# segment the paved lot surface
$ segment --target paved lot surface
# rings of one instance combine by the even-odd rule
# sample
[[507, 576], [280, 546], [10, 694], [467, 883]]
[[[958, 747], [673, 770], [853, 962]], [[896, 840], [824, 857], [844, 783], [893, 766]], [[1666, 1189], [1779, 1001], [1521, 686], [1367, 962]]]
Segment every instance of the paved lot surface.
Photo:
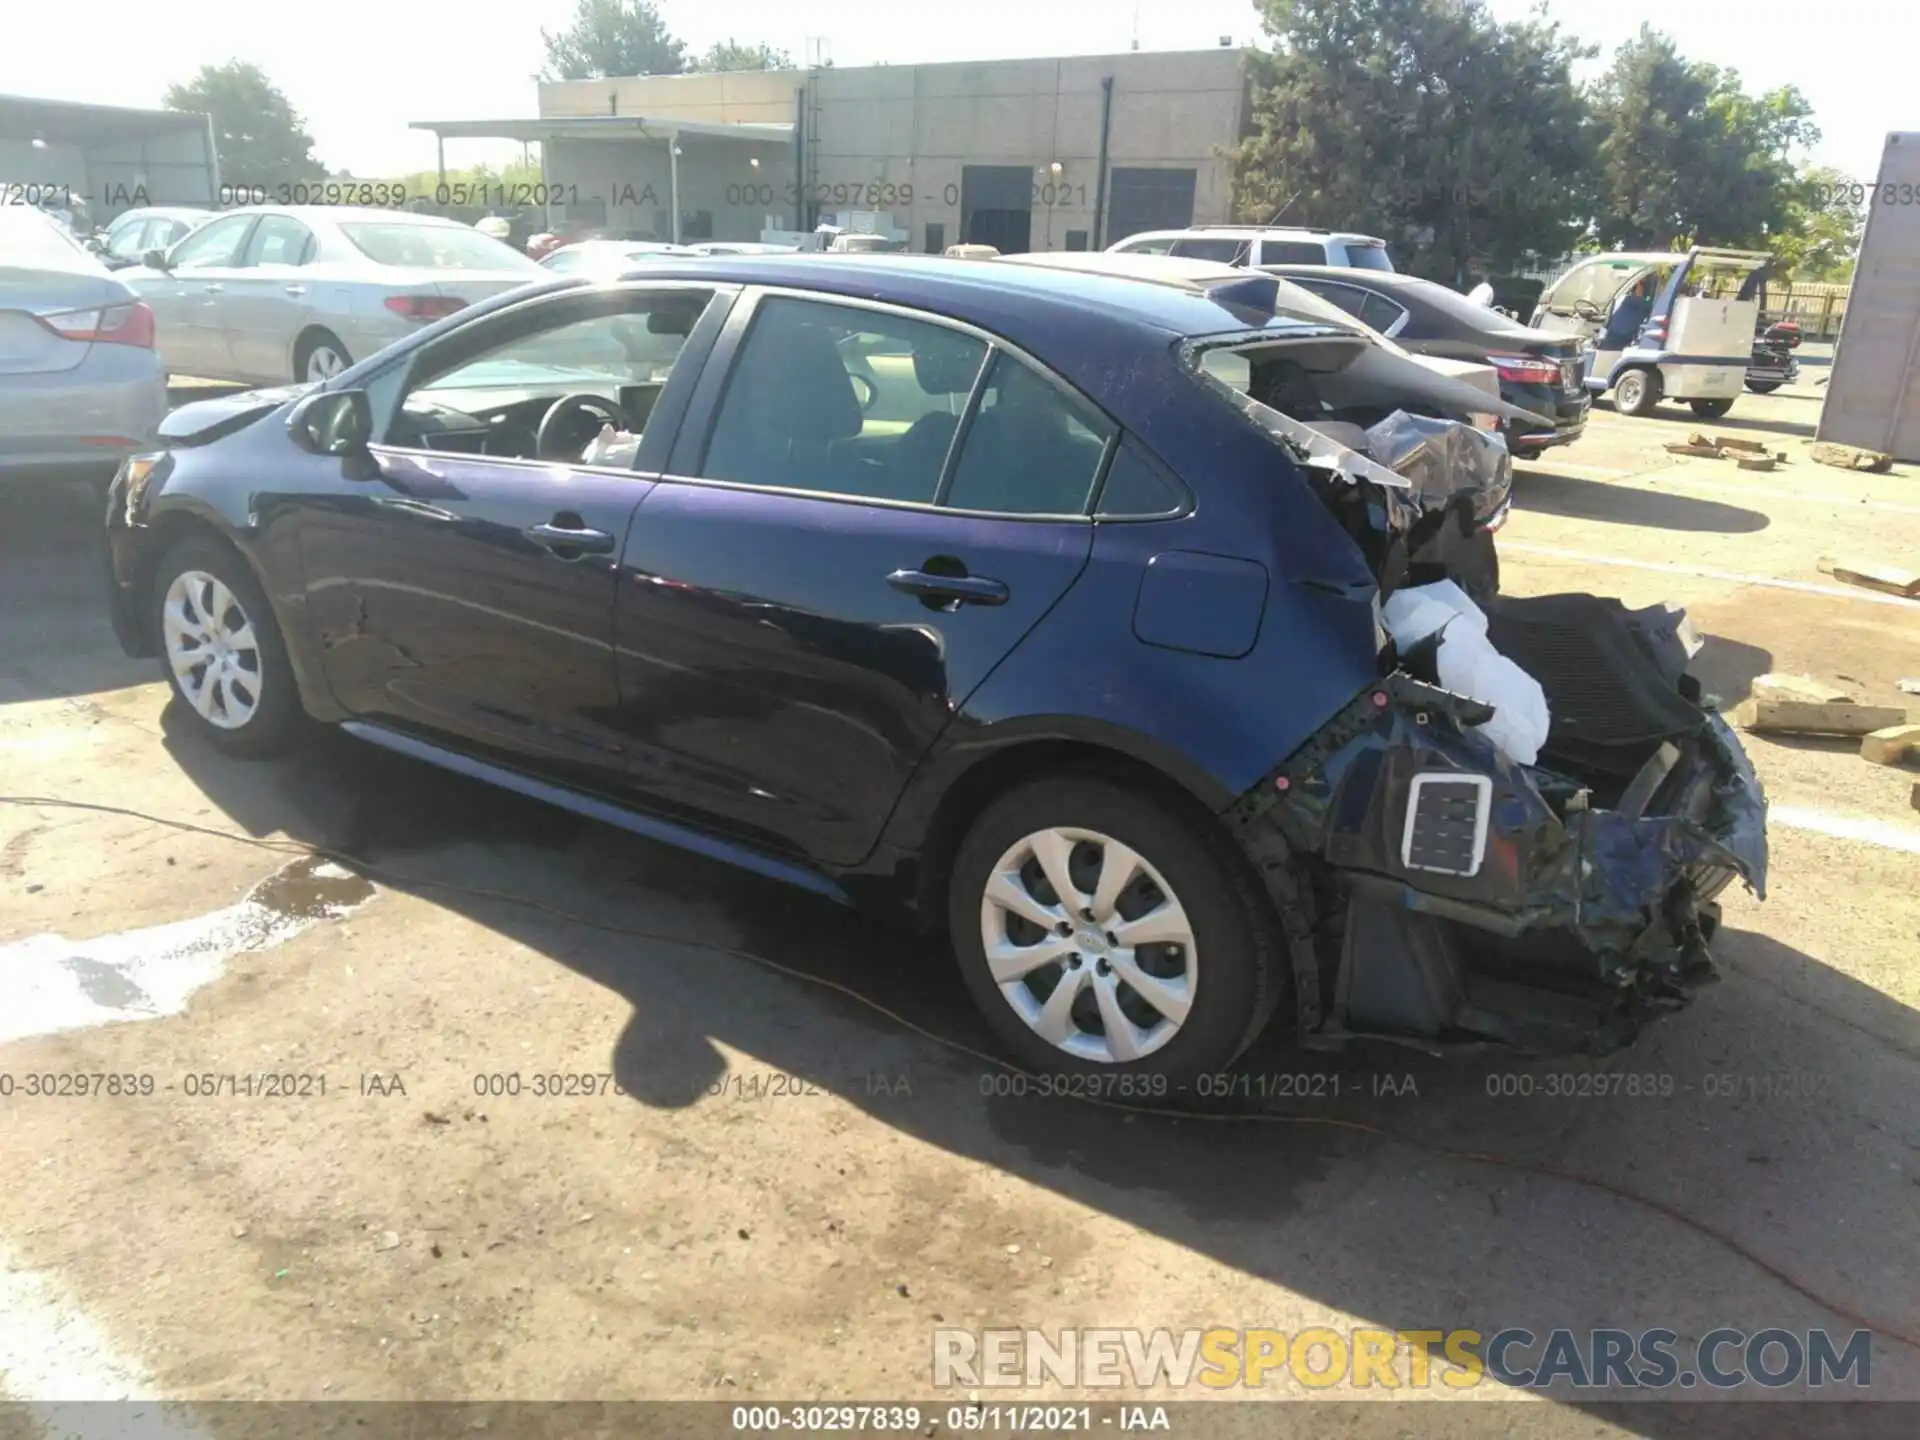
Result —
[[[1224, 1120], [1178, 1120], [996, 1093], [983, 1037], [945, 957], [805, 896], [331, 737], [291, 761], [244, 766], [212, 755], [175, 722], [153, 668], [121, 659], [102, 616], [90, 504], [79, 494], [0, 498], [0, 793], [142, 812], [0, 803], [0, 1072], [15, 1084], [0, 1113], [0, 1393], [31, 1398], [128, 1391], [172, 1398], [931, 1397], [930, 1334], [936, 1326], [1567, 1328], [1877, 1328], [1871, 1394], [1920, 1398], [1920, 816], [1907, 807], [1915, 775], [1866, 765], [1846, 745], [1751, 741], [1776, 811], [1771, 895], [1729, 902], [1725, 983], [1606, 1062], [1434, 1061], [1396, 1050], [1306, 1059], [1271, 1040], [1246, 1063], [1252, 1075], [1317, 1071], [1341, 1093], [1249, 1103]], [[1920, 674], [1920, 604], [1879, 600], [1818, 573], [1823, 552], [1909, 560], [1920, 551], [1920, 477], [1845, 475], [1805, 459], [1819, 389], [1744, 398], [1718, 429], [1776, 442], [1791, 459], [1766, 476], [1660, 451], [1698, 423], [1674, 408], [1639, 422], [1599, 411], [1581, 443], [1524, 469], [1503, 550], [1507, 588], [1525, 594], [1577, 589], [1686, 604], [1707, 640], [1707, 688], [1729, 705], [1765, 670], [1803, 671], [1897, 705], [1896, 679]], [[1534, 1434], [1680, 1434], [1671, 1409], [1602, 1414], [1566, 1393], [1526, 1412]], [[153, 1078], [152, 1095], [27, 1098], [26, 1076], [80, 1071]], [[1643, 1075], [1669, 1096], [1547, 1097], [1557, 1075]], [[293, 1096], [196, 1095], [204, 1075], [309, 1076]], [[536, 1098], [534, 1075], [609, 1076], [607, 1094]], [[353, 857], [345, 869], [301, 856], [308, 845]], [[1489, 1094], [1517, 1073], [1533, 1097]], [[1307, 1393], [1276, 1371], [1264, 1394]], [[521, 1095], [479, 1093], [516, 1074]]]

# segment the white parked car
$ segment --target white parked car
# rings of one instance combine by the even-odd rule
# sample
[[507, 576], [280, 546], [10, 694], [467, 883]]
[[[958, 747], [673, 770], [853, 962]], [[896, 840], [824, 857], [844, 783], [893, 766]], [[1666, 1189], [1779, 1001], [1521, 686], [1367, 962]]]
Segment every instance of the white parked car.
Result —
[[324, 380], [419, 328], [491, 295], [540, 279], [548, 272], [511, 247], [450, 219], [379, 209], [292, 206], [241, 208], [207, 222], [164, 253], [149, 251], [142, 264], [116, 273], [155, 313], [158, 347], [170, 374], [260, 385]]
[[663, 256], [693, 256], [702, 252], [690, 247], [665, 242], [594, 239], [572, 242], [549, 252], [538, 263], [549, 272], [617, 275], [634, 264]]
[[1394, 269], [1384, 241], [1374, 236], [1309, 228], [1216, 225], [1135, 233], [1107, 247], [1110, 252], [1158, 254], [1244, 266], [1262, 266], [1278, 264], [1308, 264], [1387, 271]]

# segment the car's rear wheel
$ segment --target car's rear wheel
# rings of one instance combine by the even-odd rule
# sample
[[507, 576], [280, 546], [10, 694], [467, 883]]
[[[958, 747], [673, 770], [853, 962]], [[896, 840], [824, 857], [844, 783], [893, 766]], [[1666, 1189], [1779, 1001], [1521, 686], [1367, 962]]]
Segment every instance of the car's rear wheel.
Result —
[[1727, 414], [1734, 403], [1732, 399], [1696, 399], [1689, 402], [1691, 408], [1696, 416], [1705, 419], [1717, 419]]
[[295, 738], [303, 716], [298, 694], [281, 636], [266, 598], [243, 559], [211, 538], [191, 537], [172, 546], [157, 567], [152, 595], [153, 620], [172, 689], [196, 728], [211, 744], [232, 755], [253, 758], [279, 753]]
[[1025, 785], [992, 804], [974, 824], [956, 855], [948, 899], [949, 930], [967, 985], [995, 1033], [1024, 1068], [1036, 1074], [1148, 1075], [1167, 1082], [1141, 1094], [1171, 1094], [1174, 1086], [1230, 1065], [1265, 1025], [1282, 988], [1284, 944], [1275, 915], [1248, 867], [1206, 815], [1093, 778], [1064, 778]]
[[1657, 373], [1644, 368], [1633, 368], [1622, 373], [1614, 385], [1614, 404], [1617, 413], [1629, 416], [1641, 416], [1651, 411], [1661, 399], [1662, 385]]
[[313, 330], [303, 336], [296, 349], [294, 366], [296, 382], [320, 382], [330, 379], [349, 367], [353, 362], [343, 343], [328, 330]]

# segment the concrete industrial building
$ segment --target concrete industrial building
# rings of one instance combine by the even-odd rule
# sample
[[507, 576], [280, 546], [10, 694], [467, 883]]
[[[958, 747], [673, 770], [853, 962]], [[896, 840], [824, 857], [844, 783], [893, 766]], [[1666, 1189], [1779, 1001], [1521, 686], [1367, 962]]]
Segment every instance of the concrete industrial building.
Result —
[[16, 201], [29, 194], [38, 201], [51, 192], [83, 199], [95, 224], [103, 224], [125, 210], [149, 205], [214, 206], [219, 184], [215, 137], [208, 115], [106, 106], [14, 96], [0, 96], [0, 183], [23, 192], [7, 197]]
[[415, 122], [440, 138], [443, 163], [448, 138], [510, 139], [541, 144], [549, 224], [642, 232], [663, 240], [758, 240], [767, 231], [806, 231], [835, 216], [904, 238], [910, 249], [936, 251], [958, 242], [987, 243], [1005, 252], [1095, 248], [1140, 230], [1231, 219], [1231, 163], [1221, 152], [1240, 138], [1247, 80], [1241, 51], [1221, 50], [1007, 61], [614, 78], [540, 84], [538, 119]]

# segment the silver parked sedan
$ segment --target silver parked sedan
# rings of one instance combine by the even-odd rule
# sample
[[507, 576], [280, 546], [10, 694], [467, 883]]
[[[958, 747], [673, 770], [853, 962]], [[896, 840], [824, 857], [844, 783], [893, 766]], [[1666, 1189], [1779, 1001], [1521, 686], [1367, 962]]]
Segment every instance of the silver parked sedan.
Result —
[[39, 475], [105, 478], [126, 454], [150, 447], [166, 408], [165, 370], [154, 347], [153, 313], [83, 245], [35, 208], [0, 206], [0, 479]]
[[294, 206], [239, 208], [205, 224], [166, 252], [118, 275], [155, 311], [160, 351], [171, 374], [254, 384], [322, 380], [423, 326], [478, 300], [547, 276], [548, 272], [509, 246], [452, 220], [391, 210]]
[[119, 215], [98, 239], [96, 252], [109, 269], [119, 269], [139, 263], [148, 252], [155, 249], [166, 250], [199, 226], [212, 218], [215, 212], [198, 207], [169, 207], [134, 208]]

